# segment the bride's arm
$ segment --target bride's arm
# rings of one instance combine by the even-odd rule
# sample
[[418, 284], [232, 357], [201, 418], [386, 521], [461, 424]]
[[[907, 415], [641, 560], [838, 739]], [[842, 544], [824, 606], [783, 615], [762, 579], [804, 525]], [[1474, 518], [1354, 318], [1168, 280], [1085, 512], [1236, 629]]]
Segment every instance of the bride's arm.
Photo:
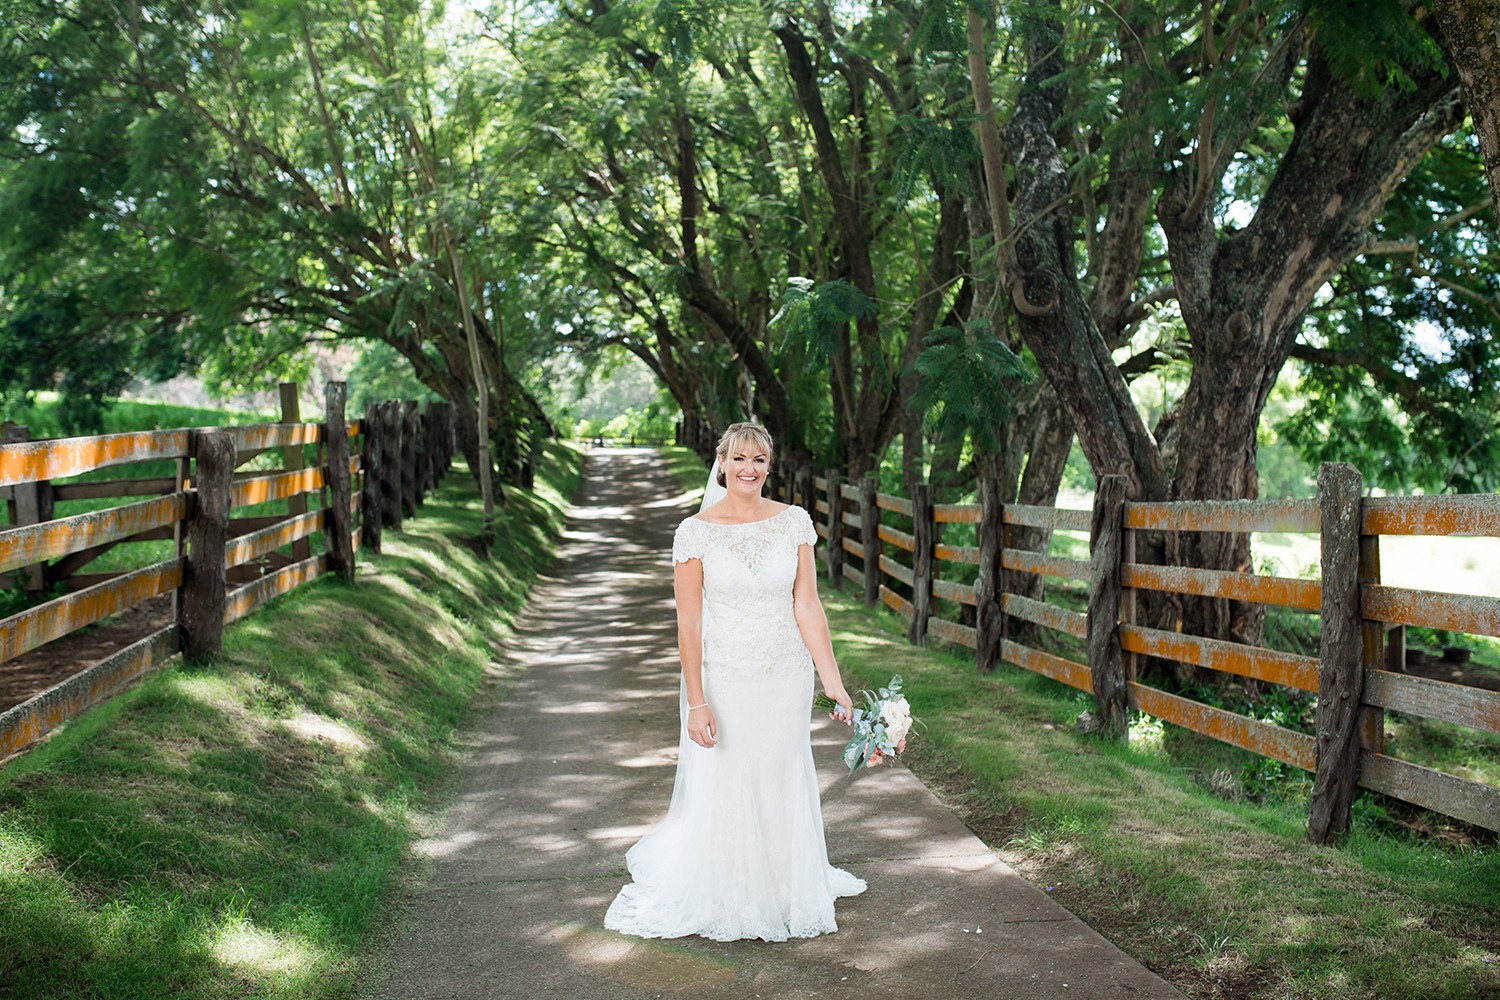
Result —
[[811, 655], [825, 694], [840, 705], [846, 722], [852, 721], [852, 700], [844, 688], [832, 647], [827, 618], [818, 595], [816, 570], [812, 545], [802, 543], [798, 548], [798, 563], [793, 592], [794, 614], [803, 640]]
[[716, 741], [716, 722], [711, 708], [707, 707], [702, 674], [702, 594], [703, 572], [701, 559], [689, 559], [674, 564], [674, 591], [677, 614], [678, 647], [688, 707], [688, 730], [690, 738], [704, 747], [713, 747]]

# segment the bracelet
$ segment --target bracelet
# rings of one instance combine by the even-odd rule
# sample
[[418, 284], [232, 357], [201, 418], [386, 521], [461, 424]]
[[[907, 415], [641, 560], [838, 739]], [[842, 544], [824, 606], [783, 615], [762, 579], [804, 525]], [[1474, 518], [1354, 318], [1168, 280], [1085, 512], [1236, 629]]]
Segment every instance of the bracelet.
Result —
[[695, 710], [700, 708], [704, 708], [708, 707], [708, 703], [704, 703], [699, 705], [691, 705], [687, 707], [689, 711]]

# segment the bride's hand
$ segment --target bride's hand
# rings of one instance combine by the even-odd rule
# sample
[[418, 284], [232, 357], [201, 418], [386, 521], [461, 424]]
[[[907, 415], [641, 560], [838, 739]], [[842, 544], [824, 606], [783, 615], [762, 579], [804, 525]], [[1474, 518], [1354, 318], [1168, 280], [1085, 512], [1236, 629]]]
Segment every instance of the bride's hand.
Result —
[[837, 708], [829, 713], [831, 718], [843, 722], [847, 725], [852, 725], [852, 699], [841, 685], [832, 689], [825, 688], [825, 694], [837, 704]]
[[690, 710], [688, 717], [688, 732], [691, 739], [696, 743], [706, 748], [712, 748], [716, 743], [716, 721], [711, 709], [705, 705]]

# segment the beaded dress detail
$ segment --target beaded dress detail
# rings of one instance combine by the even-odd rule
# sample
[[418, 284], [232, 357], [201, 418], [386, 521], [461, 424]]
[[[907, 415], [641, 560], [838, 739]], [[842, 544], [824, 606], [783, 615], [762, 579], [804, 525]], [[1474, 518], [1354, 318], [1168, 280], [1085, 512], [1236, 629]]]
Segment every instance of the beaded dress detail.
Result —
[[628, 851], [626, 860], [633, 882], [622, 889], [605, 916], [605, 927], [638, 936], [669, 938], [696, 934], [719, 941], [756, 937], [771, 942], [835, 931], [834, 898], [864, 892], [865, 882], [828, 862], [809, 728], [815, 671], [793, 614], [792, 596], [800, 544], [816, 544], [816, 534], [805, 509], [793, 506], [757, 523], [719, 524], [689, 517], [677, 528], [673, 549], [674, 563], [698, 558], [703, 564], [704, 691], [717, 722], [717, 746], [705, 749], [688, 738], [686, 700], [680, 699], [679, 760], [672, 800], [666, 818]]

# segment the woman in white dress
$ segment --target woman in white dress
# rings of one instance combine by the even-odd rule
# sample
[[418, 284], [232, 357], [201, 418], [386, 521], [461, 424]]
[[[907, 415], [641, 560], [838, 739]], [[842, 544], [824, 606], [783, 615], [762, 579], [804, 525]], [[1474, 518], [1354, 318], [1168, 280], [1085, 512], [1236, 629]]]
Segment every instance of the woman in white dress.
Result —
[[711, 483], [724, 495], [678, 525], [673, 550], [679, 653], [682, 665], [680, 750], [675, 786], [667, 817], [628, 851], [626, 860], [633, 882], [623, 888], [606, 913], [604, 927], [641, 937], [666, 938], [697, 935], [721, 941], [749, 938], [777, 941], [835, 931], [834, 898], [863, 892], [864, 881], [828, 863], [809, 729], [814, 671], [845, 722], [852, 718], [851, 700], [842, 684], [817, 590], [813, 548], [817, 536], [806, 511], [761, 496], [774, 451], [771, 438], [759, 424], [733, 424], [720, 439]]

